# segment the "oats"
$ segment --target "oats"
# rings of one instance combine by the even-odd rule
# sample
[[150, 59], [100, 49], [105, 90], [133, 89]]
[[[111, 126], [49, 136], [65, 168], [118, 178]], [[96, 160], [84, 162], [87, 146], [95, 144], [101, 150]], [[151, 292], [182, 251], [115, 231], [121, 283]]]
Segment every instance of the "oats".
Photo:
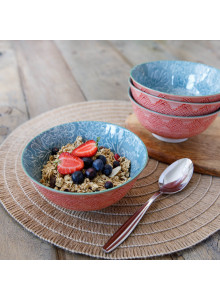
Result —
[[[120, 166], [114, 168], [110, 176], [106, 176], [100, 172], [97, 172], [97, 176], [92, 180], [85, 178], [83, 184], [75, 184], [73, 183], [71, 175], [61, 175], [57, 170], [57, 164], [55, 161], [58, 159], [60, 154], [64, 152], [68, 152], [71, 153], [75, 148], [84, 143], [82, 137], [79, 135], [73, 143], [69, 143], [61, 147], [61, 148], [57, 154], [53, 156], [51, 155], [47, 163], [43, 166], [42, 173], [42, 177], [40, 181], [44, 186], [50, 187], [50, 180], [51, 176], [55, 176], [56, 180], [54, 190], [66, 191], [84, 193], [96, 191], [101, 191], [105, 190], [105, 182], [110, 181], [113, 183], [113, 187], [120, 185], [129, 180], [130, 172], [130, 167], [131, 161], [124, 157], [119, 157]], [[107, 163], [113, 167], [113, 162], [115, 161], [114, 154], [111, 150], [106, 148], [101, 148], [92, 159], [94, 160], [100, 155], [105, 155]]]

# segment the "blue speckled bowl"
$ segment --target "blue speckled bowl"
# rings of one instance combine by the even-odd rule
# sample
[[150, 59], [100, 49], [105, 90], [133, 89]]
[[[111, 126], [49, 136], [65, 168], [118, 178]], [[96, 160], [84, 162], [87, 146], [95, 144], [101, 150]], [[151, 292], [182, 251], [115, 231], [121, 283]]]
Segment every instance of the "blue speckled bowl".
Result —
[[[27, 176], [31, 179], [38, 190], [54, 203], [65, 208], [83, 211], [96, 210], [104, 208], [116, 202], [123, 197], [134, 184], [139, 175], [146, 165], [148, 160], [148, 156], [146, 148], [144, 144], [138, 136], [126, 129], [117, 125], [96, 121], [80, 121], [60, 125], [43, 132], [30, 141], [25, 148], [22, 155], [22, 166]], [[53, 147], [59, 147], [74, 142], [77, 136], [81, 135], [85, 140], [96, 139], [97, 137], [101, 137], [99, 145], [109, 148], [121, 156], [124, 156], [131, 160], [130, 179], [125, 183], [119, 186], [104, 191], [87, 193], [77, 193], [58, 191], [43, 185], [39, 182], [41, 178], [41, 172], [43, 165], [47, 162]]]
[[173, 100], [202, 103], [205, 102], [211, 102], [220, 100], [220, 70], [204, 64], [185, 61], [168, 61], [164, 60], [162, 61], [158, 61], [145, 63], [135, 66], [131, 71], [131, 76], [133, 84], [139, 89], [143, 91], [156, 96]]

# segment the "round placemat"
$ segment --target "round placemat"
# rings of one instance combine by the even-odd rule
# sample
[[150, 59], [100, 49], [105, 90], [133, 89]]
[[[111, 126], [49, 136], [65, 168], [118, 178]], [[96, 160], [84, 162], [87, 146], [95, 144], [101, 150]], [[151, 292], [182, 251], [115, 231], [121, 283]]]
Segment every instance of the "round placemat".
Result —
[[123, 126], [126, 118], [132, 111], [130, 104], [126, 101], [90, 101], [85, 103], [77, 103], [56, 109], [41, 115], [23, 124], [14, 131], [10, 135], [0, 147], [0, 173], [1, 177], [0, 198], [2, 204], [9, 214], [28, 230], [40, 238], [69, 251], [88, 255], [99, 258], [122, 259], [144, 258], [172, 253], [195, 245], [220, 229], [220, 178], [203, 175], [195, 173], [186, 189], [176, 195], [168, 196], [163, 196], [152, 205], [135, 230], [126, 241], [110, 254], [105, 254], [102, 250], [102, 246], [118, 228], [130, 216], [149, 198], [158, 190], [157, 180], [167, 165], [150, 158], [147, 166], [140, 176], [133, 189], [121, 200], [112, 206], [99, 211], [87, 212], [77, 212], [64, 209], [53, 204], [37, 191], [23, 172], [21, 164], [21, 153], [28, 141], [41, 132], [53, 126], [63, 123], [82, 120], [99, 120], [118, 124]]

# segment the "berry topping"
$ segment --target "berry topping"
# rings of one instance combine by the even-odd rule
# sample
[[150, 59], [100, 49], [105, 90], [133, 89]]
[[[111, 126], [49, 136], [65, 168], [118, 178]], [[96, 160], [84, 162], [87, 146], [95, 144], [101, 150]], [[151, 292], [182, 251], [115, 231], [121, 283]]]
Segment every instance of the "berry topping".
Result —
[[95, 171], [99, 171], [103, 170], [104, 166], [103, 161], [100, 159], [95, 159], [97, 160], [93, 161], [93, 167], [97, 170]]
[[109, 181], [107, 181], [104, 185], [105, 188], [108, 189], [112, 188], [113, 187], [113, 183]]
[[100, 139], [100, 137], [98, 137], [97, 140], [98, 141], [90, 140], [82, 144], [72, 151], [72, 155], [80, 157], [91, 157], [95, 155], [98, 150], [98, 142]]
[[87, 169], [87, 168], [92, 167], [93, 160], [89, 157], [85, 157], [81, 159], [84, 161], [84, 168]]
[[96, 170], [92, 167], [88, 169], [85, 171], [85, 173], [86, 177], [90, 179], [91, 180], [95, 178], [96, 176]]
[[67, 152], [63, 152], [59, 157], [57, 168], [58, 172], [64, 175], [73, 173], [76, 171], [83, 169], [84, 165], [84, 161], [79, 158], [75, 156], [74, 156]]
[[97, 159], [101, 159], [102, 160], [104, 165], [106, 164], [106, 160], [107, 161], [105, 156], [101, 155], [100, 154], [97, 158]]
[[118, 161], [114, 161], [113, 164], [113, 168], [115, 168], [119, 166], [120, 166], [120, 162]]
[[59, 149], [60, 148], [54, 147], [53, 147], [51, 151], [51, 155], [56, 155], [58, 153]]
[[72, 174], [72, 179], [75, 184], [79, 184], [83, 183], [84, 179], [84, 175], [83, 175], [82, 171], [77, 171]]
[[107, 164], [104, 166], [103, 173], [104, 174], [107, 176], [109, 176], [111, 174], [112, 170], [112, 169], [111, 165]]
[[121, 157], [116, 153], [114, 156], [114, 157], [118, 162], [118, 159]]

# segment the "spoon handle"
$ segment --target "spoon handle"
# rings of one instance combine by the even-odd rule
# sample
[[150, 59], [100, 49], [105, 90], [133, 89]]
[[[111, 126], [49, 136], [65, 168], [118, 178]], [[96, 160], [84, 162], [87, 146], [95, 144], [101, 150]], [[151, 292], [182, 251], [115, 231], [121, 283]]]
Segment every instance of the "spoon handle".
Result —
[[158, 191], [139, 209], [122, 225], [108, 241], [103, 247], [103, 251], [107, 253], [109, 253], [119, 246], [130, 234], [135, 228], [153, 202], [163, 193], [159, 191]]

